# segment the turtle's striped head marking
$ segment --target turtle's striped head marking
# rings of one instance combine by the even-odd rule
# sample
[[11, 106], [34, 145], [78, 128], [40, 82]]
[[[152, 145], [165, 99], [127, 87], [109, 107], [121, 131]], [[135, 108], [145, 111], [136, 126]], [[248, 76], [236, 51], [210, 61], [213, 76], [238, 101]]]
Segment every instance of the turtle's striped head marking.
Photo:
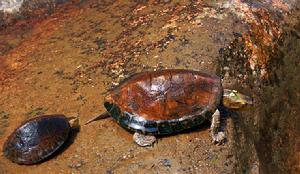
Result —
[[235, 90], [232, 90], [224, 89], [223, 96], [223, 105], [228, 108], [234, 109], [238, 109], [243, 108], [241, 109], [249, 108], [249, 106], [253, 105], [253, 101], [251, 97], [244, 95], [240, 93]]

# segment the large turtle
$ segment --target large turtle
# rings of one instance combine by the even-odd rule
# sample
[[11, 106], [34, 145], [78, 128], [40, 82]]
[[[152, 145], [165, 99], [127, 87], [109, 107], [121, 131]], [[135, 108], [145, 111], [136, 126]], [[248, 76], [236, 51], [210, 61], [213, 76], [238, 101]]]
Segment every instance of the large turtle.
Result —
[[139, 73], [125, 80], [108, 92], [104, 105], [108, 112], [100, 115], [88, 121], [87, 124], [96, 120], [104, 118], [110, 115], [123, 127], [135, 132], [133, 138], [138, 145], [145, 146], [151, 145], [156, 140], [154, 135], [164, 135], [176, 133], [199, 125], [206, 120], [212, 120], [211, 131], [213, 141], [217, 143], [222, 143], [225, 138], [224, 130], [220, 128], [220, 113], [217, 108], [220, 104], [226, 107], [236, 109], [245, 107], [252, 104], [252, 98], [241, 94], [234, 90], [223, 90], [221, 83], [221, 79], [217, 76], [202, 72], [189, 70], [168, 69], [157, 71]]
[[71, 128], [78, 128], [79, 124], [78, 118], [68, 118], [63, 115], [43, 115], [30, 119], [26, 121], [17, 128], [8, 138], [4, 144], [3, 149], [4, 156], [5, 156], [12, 161], [19, 164], [32, 164], [37, 163], [43, 160], [51, 155], [61, 147], [67, 139], [69, 135]]

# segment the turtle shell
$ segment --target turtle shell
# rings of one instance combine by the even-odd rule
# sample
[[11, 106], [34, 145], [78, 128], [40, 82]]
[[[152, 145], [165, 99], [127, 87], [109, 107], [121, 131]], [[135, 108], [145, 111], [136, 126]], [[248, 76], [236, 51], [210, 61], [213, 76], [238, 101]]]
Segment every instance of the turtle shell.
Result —
[[222, 93], [221, 79], [217, 76], [197, 71], [187, 70], [174, 70], [164, 70], [149, 72], [145, 72], [139, 73], [124, 81], [118, 86], [111, 90], [105, 99], [104, 105], [113, 118], [123, 127], [138, 132], [156, 135], [171, 134], [202, 124], [206, 119], [210, 119], [220, 101]]
[[63, 115], [45, 115], [30, 119], [18, 127], [8, 138], [4, 144], [3, 148], [3, 152], [6, 157], [12, 161], [16, 163], [23, 164], [33, 164], [41, 161], [49, 156], [55, 152], [65, 142], [68, 137], [70, 130], [70, 126], [67, 118]]

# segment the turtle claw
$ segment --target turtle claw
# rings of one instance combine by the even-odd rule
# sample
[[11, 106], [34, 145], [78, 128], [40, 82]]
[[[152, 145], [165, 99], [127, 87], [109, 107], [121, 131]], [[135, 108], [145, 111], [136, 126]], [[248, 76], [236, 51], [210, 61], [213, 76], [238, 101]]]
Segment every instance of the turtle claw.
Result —
[[156, 140], [156, 137], [151, 135], [146, 135], [136, 132], [135, 132], [133, 136], [133, 140], [136, 141], [134, 142], [140, 146], [145, 147], [145, 146], [149, 146], [153, 145]]
[[218, 133], [212, 136], [213, 141], [212, 139], [212, 141], [214, 144], [221, 145], [225, 143], [226, 141], [226, 136], [224, 132], [218, 132]]

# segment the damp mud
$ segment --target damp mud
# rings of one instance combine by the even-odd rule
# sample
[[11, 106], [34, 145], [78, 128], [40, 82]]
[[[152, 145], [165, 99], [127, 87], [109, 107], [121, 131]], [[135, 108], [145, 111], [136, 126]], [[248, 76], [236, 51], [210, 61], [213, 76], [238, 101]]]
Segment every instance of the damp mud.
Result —
[[[0, 147], [19, 124], [28, 119], [43, 114], [63, 114], [67, 116], [80, 116], [81, 129], [60, 152], [42, 163], [34, 165], [16, 165], [0, 154], [0, 173], [132, 173], [295, 173], [299, 173], [300, 162], [299, 97], [299, 65], [300, 45], [299, 6], [293, 1], [260, 1], [242, 2], [238, 0], [221, 2], [205, 1], [90, 1], [57, 1], [59, 4], [42, 6], [33, 10], [26, 10], [30, 5], [21, 7], [17, 15], [1, 12], [3, 18], [0, 31]], [[171, 68], [199, 70], [219, 75], [223, 80], [223, 87], [236, 89], [254, 98], [254, 108], [243, 111], [230, 111], [230, 116], [227, 120], [227, 129], [228, 139], [226, 144], [219, 146], [212, 143], [209, 130], [209, 121], [198, 128], [170, 136], [159, 137], [158, 142], [151, 147], [140, 147], [133, 142], [131, 133], [122, 128], [111, 118], [97, 121], [85, 126], [84, 123], [93, 117], [104, 112], [103, 100], [107, 91], [125, 79], [138, 72]]]

